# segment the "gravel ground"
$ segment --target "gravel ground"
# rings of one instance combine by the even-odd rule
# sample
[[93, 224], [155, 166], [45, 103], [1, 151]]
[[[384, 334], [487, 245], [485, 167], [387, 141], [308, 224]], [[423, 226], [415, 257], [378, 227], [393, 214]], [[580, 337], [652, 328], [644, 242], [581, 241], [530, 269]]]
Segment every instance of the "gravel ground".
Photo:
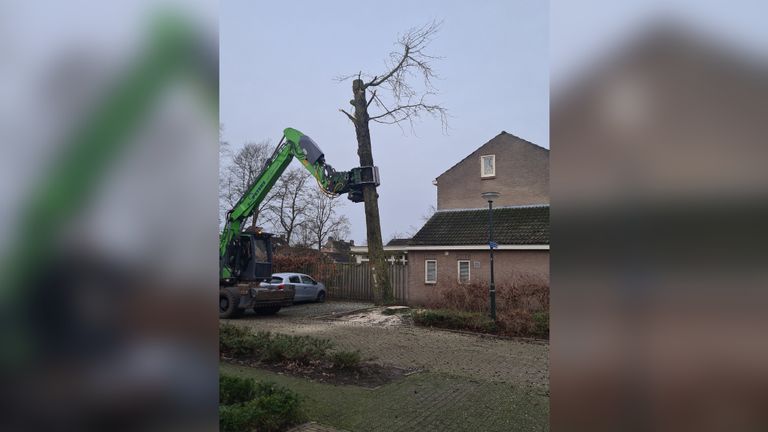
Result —
[[312, 303], [308, 302], [295, 304], [290, 307], [282, 308], [274, 317], [264, 317], [255, 315], [252, 311], [247, 312], [240, 320], [245, 319], [262, 320], [277, 319], [282, 320], [286, 319], [307, 318], [315, 318], [342, 314], [361, 309], [369, 308], [373, 307], [373, 304], [364, 302], [344, 301], [327, 301], [323, 303]]
[[531, 343], [477, 335], [455, 333], [443, 330], [415, 327], [398, 316], [383, 316], [378, 309], [363, 313], [353, 313], [330, 319], [316, 319], [341, 314], [373, 306], [367, 303], [330, 301], [322, 304], [302, 304], [281, 310], [278, 315], [270, 317], [250, 315], [230, 322], [256, 329], [299, 335], [307, 335], [332, 340], [338, 348], [349, 350], [359, 349], [364, 357], [378, 363], [405, 368], [413, 368], [523, 387], [544, 394], [548, 394], [548, 364], [549, 346], [545, 344]]

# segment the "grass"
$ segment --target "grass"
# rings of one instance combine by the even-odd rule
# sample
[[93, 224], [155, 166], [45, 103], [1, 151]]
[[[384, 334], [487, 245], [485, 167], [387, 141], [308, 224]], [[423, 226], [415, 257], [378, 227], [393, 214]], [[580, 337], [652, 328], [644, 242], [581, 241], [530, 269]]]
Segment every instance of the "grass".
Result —
[[221, 432], [237, 432], [255, 430], [270, 432], [282, 431], [303, 421], [304, 417], [300, 410], [300, 399], [298, 395], [290, 390], [270, 382], [259, 382], [250, 377], [236, 376], [221, 373], [219, 382], [220, 394], [219, 417], [219, 424]]
[[491, 318], [484, 314], [477, 312], [469, 312], [444, 309], [424, 309], [415, 311], [412, 315], [415, 324], [423, 326], [427, 326], [452, 329], [473, 331], [487, 333], [493, 333], [497, 332], [498, 328], [496, 324]]
[[534, 391], [502, 383], [495, 383], [437, 373], [421, 373], [409, 376], [373, 390], [352, 386], [335, 386], [253, 368], [223, 364], [220, 371], [229, 375], [271, 381], [302, 395], [302, 409], [308, 420], [350, 431], [384, 431], [463, 430], [502, 431], [548, 431], [549, 401], [547, 396]]

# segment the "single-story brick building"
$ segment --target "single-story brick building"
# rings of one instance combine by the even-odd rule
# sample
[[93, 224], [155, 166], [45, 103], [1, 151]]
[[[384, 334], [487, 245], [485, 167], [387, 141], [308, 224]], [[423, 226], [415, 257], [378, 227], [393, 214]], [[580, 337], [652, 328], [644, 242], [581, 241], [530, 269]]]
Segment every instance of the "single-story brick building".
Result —
[[[490, 276], [490, 258], [488, 242], [488, 209], [458, 210], [438, 210], [411, 240], [407, 247], [409, 266], [409, 303], [422, 304], [427, 301], [437, 287], [463, 283], [488, 283]], [[497, 284], [509, 282], [516, 276], [529, 275], [544, 280], [549, 281], [549, 206], [545, 205], [493, 208], [494, 240], [499, 246], [494, 252], [494, 275]]]

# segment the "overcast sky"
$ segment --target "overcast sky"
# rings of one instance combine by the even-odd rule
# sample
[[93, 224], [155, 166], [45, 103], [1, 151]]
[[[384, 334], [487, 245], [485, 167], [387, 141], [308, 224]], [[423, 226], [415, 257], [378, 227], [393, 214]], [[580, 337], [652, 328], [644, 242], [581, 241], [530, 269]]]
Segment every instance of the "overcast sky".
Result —
[[[426, 117], [416, 124], [415, 135], [406, 126], [405, 135], [398, 127], [371, 123], [374, 160], [381, 169], [380, 205], [384, 241], [394, 234], [420, 228], [427, 209], [436, 203], [436, 189], [431, 180], [503, 130], [549, 148], [548, 3], [542, 0], [466, 2], [468, 1], [310, 2], [256, 2], [245, 0], [220, 3], [220, 120], [224, 127], [223, 136], [235, 150], [248, 141], [279, 140], [284, 127], [295, 127], [313, 138], [325, 152], [327, 162], [339, 171], [358, 166], [354, 128], [338, 109], [350, 107], [351, 82], [337, 83], [333, 77], [365, 70], [374, 74], [385, 71], [384, 61], [400, 33], [438, 18], [445, 23], [428, 52], [445, 58], [433, 64], [441, 78], [436, 84], [441, 94], [432, 100], [445, 106], [450, 114], [448, 134], [443, 133], [439, 120]], [[351, 219], [351, 237], [358, 244], [366, 242], [363, 205], [351, 203], [344, 198], [343, 212]]]

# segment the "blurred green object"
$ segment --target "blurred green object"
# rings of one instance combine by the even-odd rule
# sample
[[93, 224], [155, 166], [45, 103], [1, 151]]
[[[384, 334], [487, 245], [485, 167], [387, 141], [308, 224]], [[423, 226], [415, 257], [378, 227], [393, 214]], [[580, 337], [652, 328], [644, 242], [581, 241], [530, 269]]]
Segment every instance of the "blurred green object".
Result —
[[152, 23], [144, 48], [89, 117], [59, 148], [55, 163], [45, 172], [23, 208], [21, 221], [2, 267], [0, 291], [0, 307], [3, 323], [1, 332], [4, 349], [0, 361], [14, 365], [35, 353], [35, 341], [28, 335], [29, 317], [24, 316], [29, 286], [37, 283], [56, 257], [54, 245], [59, 238], [66, 223], [85, 206], [108, 171], [132, 142], [131, 137], [142, 125], [164, 91], [179, 82], [190, 83], [214, 118], [218, 121], [218, 54], [215, 46], [205, 46], [203, 38], [187, 19], [174, 13], [165, 13], [157, 16]]

